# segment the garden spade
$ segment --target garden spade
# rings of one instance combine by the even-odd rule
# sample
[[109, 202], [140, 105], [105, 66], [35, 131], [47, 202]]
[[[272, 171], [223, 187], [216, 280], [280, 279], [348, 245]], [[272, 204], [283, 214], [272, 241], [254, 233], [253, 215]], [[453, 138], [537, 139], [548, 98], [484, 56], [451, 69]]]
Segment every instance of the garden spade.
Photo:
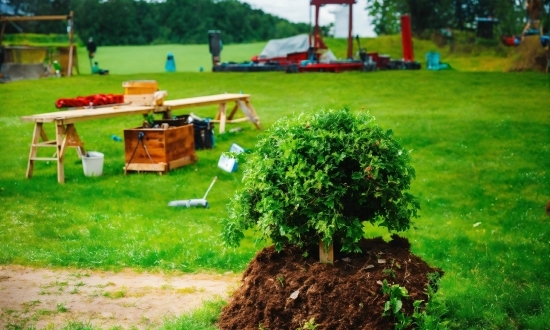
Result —
[[178, 207], [179, 206], [186, 206], [187, 208], [194, 207], [199, 207], [208, 208], [209, 206], [208, 202], [206, 198], [209, 192], [217, 179], [217, 175], [211, 183], [205, 194], [203, 198], [199, 199], [178, 200], [169, 202], [168, 206]]

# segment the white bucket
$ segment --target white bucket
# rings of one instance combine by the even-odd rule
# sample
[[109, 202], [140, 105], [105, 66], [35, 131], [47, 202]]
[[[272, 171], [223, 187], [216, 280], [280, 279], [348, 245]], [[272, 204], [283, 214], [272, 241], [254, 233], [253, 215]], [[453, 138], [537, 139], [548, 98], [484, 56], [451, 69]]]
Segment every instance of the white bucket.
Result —
[[89, 177], [96, 176], [100, 176], [102, 175], [104, 159], [104, 154], [99, 152], [93, 151], [89, 151], [86, 155], [82, 157], [82, 161], [84, 173], [85, 176]]

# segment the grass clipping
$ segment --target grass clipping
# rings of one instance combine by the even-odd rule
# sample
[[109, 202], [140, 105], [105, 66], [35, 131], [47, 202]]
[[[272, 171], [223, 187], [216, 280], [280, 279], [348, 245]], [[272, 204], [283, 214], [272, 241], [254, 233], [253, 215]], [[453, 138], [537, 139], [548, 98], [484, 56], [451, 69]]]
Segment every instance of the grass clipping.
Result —
[[537, 34], [536, 36], [526, 36], [521, 42], [513, 54], [514, 59], [506, 71], [510, 72], [515, 71], [546, 71], [547, 63], [547, 55], [548, 49], [542, 46], [540, 42], [540, 38]]

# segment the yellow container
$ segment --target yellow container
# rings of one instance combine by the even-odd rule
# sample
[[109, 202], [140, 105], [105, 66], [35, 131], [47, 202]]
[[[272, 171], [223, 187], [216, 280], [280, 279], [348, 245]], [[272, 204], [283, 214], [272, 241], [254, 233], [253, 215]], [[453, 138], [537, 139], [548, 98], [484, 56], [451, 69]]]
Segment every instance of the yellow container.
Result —
[[158, 89], [158, 85], [157, 81], [153, 80], [135, 80], [133, 81], [129, 81], [123, 82], [122, 86], [125, 90], [125, 95], [131, 95], [152, 94], [159, 90]]

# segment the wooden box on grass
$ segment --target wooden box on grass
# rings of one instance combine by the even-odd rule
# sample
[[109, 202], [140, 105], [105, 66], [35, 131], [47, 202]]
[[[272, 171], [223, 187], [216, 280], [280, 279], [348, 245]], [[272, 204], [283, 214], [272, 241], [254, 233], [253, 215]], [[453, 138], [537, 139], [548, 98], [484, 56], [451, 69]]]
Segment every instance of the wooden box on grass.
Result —
[[[152, 171], [164, 173], [176, 168], [197, 162], [194, 145], [194, 133], [192, 125], [185, 125], [176, 127], [171, 126], [166, 129], [158, 128], [135, 128], [124, 130], [125, 152], [125, 171]], [[143, 138], [139, 141], [139, 135], [140, 131], [144, 134]]]

